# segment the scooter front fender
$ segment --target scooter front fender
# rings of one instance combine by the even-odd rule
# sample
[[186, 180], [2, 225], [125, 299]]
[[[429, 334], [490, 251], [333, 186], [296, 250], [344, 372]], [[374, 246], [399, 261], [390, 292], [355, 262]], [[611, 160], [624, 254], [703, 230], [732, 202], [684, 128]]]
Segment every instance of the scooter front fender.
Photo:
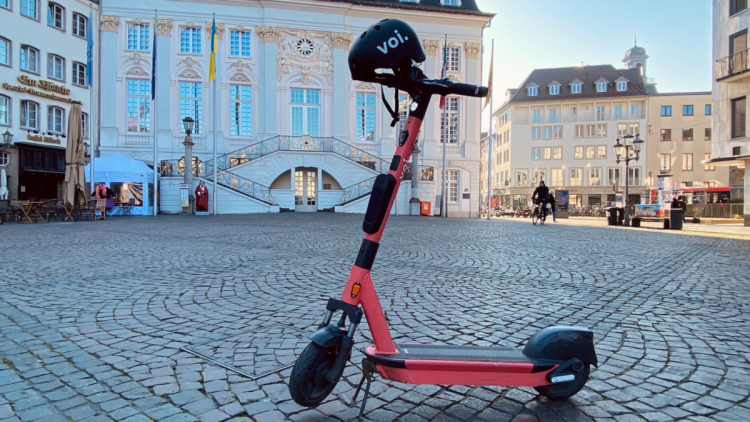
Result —
[[328, 348], [329, 347], [335, 347], [337, 353], [341, 350], [342, 344], [342, 339], [346, 336], [346, 332], [338, 329], [332, 325], [327, 326], [319, 329], [309, 337], [313, 342], [322, 347]]
[[595, 350], [593, 340], [593, 332], [589, 329], [578, 327], [558, 326], [554, 326], [543, 329], [531, 337], [522, 352], [529, 358], [546, 359], [560, 361], [567, 361], [571, 359], [576, 358], [585, 363], [590, 363], [598, 368], [598, 361]]

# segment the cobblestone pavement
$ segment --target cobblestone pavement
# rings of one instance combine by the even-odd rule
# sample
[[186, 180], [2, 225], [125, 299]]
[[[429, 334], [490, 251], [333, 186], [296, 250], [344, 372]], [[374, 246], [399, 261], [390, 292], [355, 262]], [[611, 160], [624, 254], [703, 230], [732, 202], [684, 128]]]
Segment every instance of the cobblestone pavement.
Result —
[[[263, 376], [267, 371], [292, 363], [321, 317], [327, 297], [338, 295], [361, 242], [361, 216], [324, 213], [204, 217], [120, 218], [102, 222], [0, 226], [0, 421], [214, 421], [351, 420], [359, 410], [350, 402], [361, 372], [351, 364], [333, 394], [317, 409], [300, 408], [290, 400], [287, 385], [291, 369]], [[579, 325], [593, 328], [600, 364], [584, 390], [567, 402], [550, 402], [529, 388], [450, 387], [374, 382], [365, 418], [372, 421], [589, 421], [750, 420], [750, 324], [750, 241], [732, 239], [673, 235], [658, 232], [561, 225], [532, 226], [529, 221], [475, 221], [401, 217], [391, 219], [372, 273], [393, 334], [399, 341], [521, 346], [536, 331], [552, 324]], [[183, 350], [183, 346], [246, 371], [245, 377]], [[370, 334], [363, 323], [354, 348], [365, 348]], [[360, 364], [360, 351], [351, 360]]]

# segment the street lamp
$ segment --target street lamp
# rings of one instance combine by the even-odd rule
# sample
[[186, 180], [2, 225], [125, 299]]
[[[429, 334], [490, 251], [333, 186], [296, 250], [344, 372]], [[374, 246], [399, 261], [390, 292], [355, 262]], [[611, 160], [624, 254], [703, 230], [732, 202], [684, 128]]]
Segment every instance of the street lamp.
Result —
[[186, 135], [191, 135], [194, 125], [194, 119], [189, 116], [188, 116], [183, 119], [183, 125]]
[[84, 155], [85, 157], [89, 157], [91, 156], [89, 140], [88, 137], [84, 137], [83, 142], [84, 140]]
[[[616, 156], [616, 163], [618, 164], [622, 161], [624, 161], [626, 165], [625, 180], [626, 180], [624, 217], [623, 226], [630, 226], [629, 217], [629, 206], [628, 202], [629, 190], [629, 162], [632, 160], [638, 161], [640, 152], [645, 142], [639, 138], [639, 134], [634, 135], [626, 134], [622, 137], [622, 143], [620, 142], [621, 138], [617, 138], [615, 143], [612, 147]], [[631, 155], [631, 149], [633, 154]]]
[[[194, 121], [192, 117], [186, 116], [182, 122], [186, 135], [183, 144], [185, 146], [184, 165], [184, 182], [188, 187], [188, 192], [192, 191], [192, 181], [193, 171], [192, 166], [193, 162], [192, 155], [192, 148], [194, 145], [191, 134], [194, 126]], [[187, 212], [187, 214], [192, 214], [191, 209], [193, 196], [189, 192], [189, 202]]]
[[9, 148], [11, 145], [12, 139], [14, 135], [12, 134], [7, 130], [6, 131], [6, 132], [2, 134], [2, 144], [0, 144], [0, 148]]

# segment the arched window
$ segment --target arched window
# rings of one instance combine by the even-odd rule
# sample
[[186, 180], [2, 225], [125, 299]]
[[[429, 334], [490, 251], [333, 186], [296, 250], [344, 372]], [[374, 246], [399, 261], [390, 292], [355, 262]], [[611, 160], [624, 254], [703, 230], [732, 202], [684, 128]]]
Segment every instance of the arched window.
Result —
[[38, 13], [38, 0], [21, 0], [21, 14], [32, 19], [39, 20]]
[[64, 81], [64, 77], [65, 73], [64, 71], [65, 65], [65, 60], [61, 57], [57, 55], [52, 54], [48, 54], [48, 65], [47, 63], [48, 77], [55, 80]]
[[59, 107], [51, 106], [48, 109], [48, 131], [57, 134], [63, 134], [65, 130], [65, 110]]
[[11, 60], [12, 54], [11, 41], [7, 39], [0, 37], [0, 65], [5, 66], [11, 66]]
[[50, 2], [48, 5], [48, 25], [56, 28], [62, 30], [66, 29], [64, 27], [65, 9], [58, 4]]
[[86, 65], [78, 62], [74, 62], [72, 68], [72, 78], [73, 84], [81, 86], [86, 86]]
[[230, 85], [230, 111], [229, 115], [230, 121], [230, 136], [244, 137], [248, 137], [252, 136], [252, 85]]
[[10, 126], [10, 98], [4, 95], [0, 95], [0, 125], [5, 126]]
[[20, 54], [21, 69], [32, 73], [39, 74], [39, 51], [33, 47], [27, 46], [22, 46]]
[[30, 101], [21, 101], [21, 107], [20, 124], [21, 128], [25, 129], [34, 130], [38, 130], [38, 109], [39, 107], [37, 103]]
[[73, 35], [83, 38], [87, 38], [87, 18], [81, 14], [75, 13], [73, 15]]

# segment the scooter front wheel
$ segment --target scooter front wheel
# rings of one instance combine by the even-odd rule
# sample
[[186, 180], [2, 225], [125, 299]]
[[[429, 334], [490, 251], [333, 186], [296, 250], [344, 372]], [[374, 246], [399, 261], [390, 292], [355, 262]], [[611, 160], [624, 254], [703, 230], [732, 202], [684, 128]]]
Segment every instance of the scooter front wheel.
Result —
[[535, 390], [550, 400], [555, 401], [559, 401], [564, 400], [573, 396], [579, 392], [583, 388], [587, 381], [590, 373], [590, 364], [585, 362], [583, 370], [575, 374], [575, 378], [573, 381], [556, 384], [552, 384], [544, 386], [534, 387]]
[[335, 348], [325, 348], [311, 341], [298, 358], [292, 370], [289, 387], [290, 394], [294, 401], [301, 406], [310, 407], [315, 407], [325, 400], [335, 387], [343, 374], [343, 367], [340, 373], [335, 376], [332, 382], [327, 381], [326, 375], [333, 366], [336, 359]]

